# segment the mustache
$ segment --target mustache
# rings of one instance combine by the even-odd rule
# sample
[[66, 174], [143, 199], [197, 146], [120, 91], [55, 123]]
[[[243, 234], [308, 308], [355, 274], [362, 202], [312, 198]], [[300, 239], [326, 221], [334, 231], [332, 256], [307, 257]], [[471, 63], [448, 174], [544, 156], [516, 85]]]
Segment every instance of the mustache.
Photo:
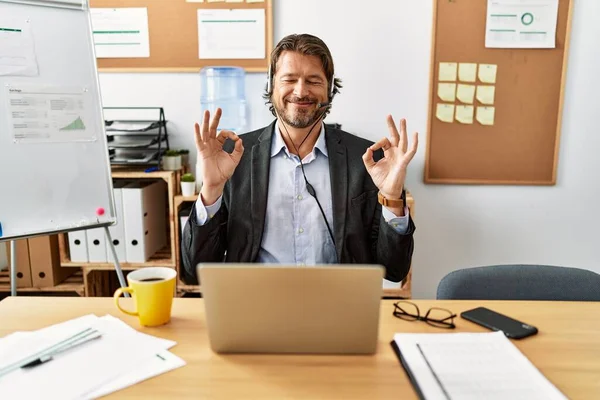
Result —
[[308, 103], [306, 102], [316, 103], [318, 102], [317, 99], [309, 97], [291, 97], [286, 99], [286, 102], [293, 103]]

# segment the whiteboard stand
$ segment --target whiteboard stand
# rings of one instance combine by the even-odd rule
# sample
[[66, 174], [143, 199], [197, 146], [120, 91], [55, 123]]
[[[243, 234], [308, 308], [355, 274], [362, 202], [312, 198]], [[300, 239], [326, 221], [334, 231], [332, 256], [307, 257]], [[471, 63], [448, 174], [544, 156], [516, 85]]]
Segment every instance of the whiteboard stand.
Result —
[[[107, 139], [105, 131], [89, 0], [0, 0], [1, 28], [11, 33], [2, 37], [2, 46], [9, 49], [8, 64], [4, 63], [0, 78], [0, 160], [11, 168], [0, 168], [0, 180], [3, 189], [0, 201], [2, 223], [1, 242], [82, 229], [90, 229], [110, 226], [117, 221]], [[11, 295], [17, 295], [16, 243], [12, 242]], [[125, 280], [113, 247], [115, 267], [121, 286], [125, 286]], [[36, 185], [23, 185], [22, 181], [33, 181]]]
[[[121, 288], [125, 288], [127, 286], [117, 255], [110, 232], [107, 226], [104, 226], [105, 232], [113, 257], [115, 266], [115, 270], [117, 274]], [[125, 297], [129, 297], [129, 293], [124, 293]]]
[[17, 287], [16, 278], [16, 241], [12, 240], [10, 244], [11, 252], [10, 278], [11, 282], [11, 296], [16, 296], [16, 285]]

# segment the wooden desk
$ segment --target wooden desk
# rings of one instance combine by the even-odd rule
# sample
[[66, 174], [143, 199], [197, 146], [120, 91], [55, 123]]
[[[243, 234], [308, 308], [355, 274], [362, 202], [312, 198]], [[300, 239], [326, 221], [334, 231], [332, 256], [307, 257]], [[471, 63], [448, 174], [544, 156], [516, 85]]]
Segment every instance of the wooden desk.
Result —
[[[423, 322], [411, 322], [400, 320], [392, 316], [393, 300], [383, 300], [381, 310], [380, 339], [378, 353], [374, 356], [250, 355], [217, 355], [210, 350], [206, 332], [202, 299], [178, 298], [174, 300], [172, 323], [160, 328], [140, 328], [136, 319], [119, 313], [110, 298], [61, 298], [15, 297], [0, 302], [0, 337], [17, 330], [35, 329], [90, 313], [100, 315], [113, 314], [143, 332], [178, 341], [172, 352], [183, 358], [189, 365], [115, 393], [112, 397], [125, 398], [202, 398], [235, 399], [241, 398], [272, 399], [290, 398], [327, 399], [417, 399], [416, 395], [405, 373], [389, 345], [395, 332], [449, 332], [431, 327]], [[415, 301], [424, 313], [432, 305], [445, 307], [457, 313], [479, 305], [484, 305], [537, 326], [541, 332], [536, 336], [513, 342], [551, 382], [570, 399], [599, 399], [600, 393], [600, 303], [534, 302], [419, 301]], [[457, 327], [453, 332], [477, 332], [485, 330], [460, 318], [455, 319]]]

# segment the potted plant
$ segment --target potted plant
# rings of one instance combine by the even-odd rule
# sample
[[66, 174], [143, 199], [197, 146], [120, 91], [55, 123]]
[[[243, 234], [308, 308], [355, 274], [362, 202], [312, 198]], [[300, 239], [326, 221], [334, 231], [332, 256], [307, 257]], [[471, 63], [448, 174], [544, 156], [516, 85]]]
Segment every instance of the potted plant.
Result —
[[163, 170], [169, 170], [173, 171], [180, 170], [182, 166], [181, 156], [177, 150], [167, 150], [162, 158], [163, 164]]
[[193, 196], [196, 192], [195, 178], [193, 174], [189, 173], [187, 173], [181, 176], [181, 194], [184, 196]]
[[178, 151], [181, 156], [182, 160], [182, 165], [187, 166], [189, 161], [189, 150], [187, 149], [182, 149]]

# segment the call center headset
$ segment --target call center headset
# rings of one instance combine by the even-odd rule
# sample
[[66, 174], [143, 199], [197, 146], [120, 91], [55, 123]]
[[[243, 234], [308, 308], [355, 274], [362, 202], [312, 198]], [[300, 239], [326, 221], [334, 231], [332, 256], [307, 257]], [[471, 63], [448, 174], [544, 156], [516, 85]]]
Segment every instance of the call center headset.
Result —
[[[306, 140], [311, 134], [314, 128], [323, 118], [331, 105], [331, 101], [333, 97], [335, 88], [335, 75], [333, 75], [331, 81], [328, 102], [317, 103], [318, 110], [324, 108], [322, 113], [312, 126], [308, 133], [297, 148], [289, 133], [285, 125], [286, 124], [281, 124], [286, 132], [299, 157], [299, 149]], [[309, 183], [305, 174], [304, 166], [300, 158], [300, 164], [303, 175], [308, 193], [315, 199], [327, 228], [331, 239], [335, 247], [335, 240], [334, 236], [323, 209], [317, 197], [314, 187]], [[268, 71], [267, 93], [272, 96], [272, 83], [273, 75], [271, 65]]]

